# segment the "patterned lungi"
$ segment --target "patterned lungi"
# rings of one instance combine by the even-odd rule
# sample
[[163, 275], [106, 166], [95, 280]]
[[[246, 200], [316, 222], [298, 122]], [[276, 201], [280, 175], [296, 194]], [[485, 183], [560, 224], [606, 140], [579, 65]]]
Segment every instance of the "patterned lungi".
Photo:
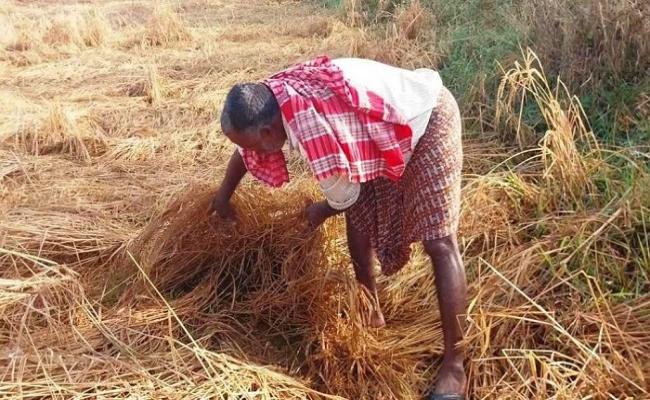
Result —
[[346, 211], [348, 223], [360, 233], [368, 234], [384, 274], [390, 275], [400, 270], [410, 259], [410, 245], [417, 241], [439, 239], [456, 233], [459, 219], [462, 159], [461, 120], [458, 106], [453, 96], [448, 89], [443, 87], [436, 107], [432, 113], [424, 135], [419, 140], [400, 180], [396, 182], [383, 178], [376, 179], [362, 184], [360, 197], [354, 205]]

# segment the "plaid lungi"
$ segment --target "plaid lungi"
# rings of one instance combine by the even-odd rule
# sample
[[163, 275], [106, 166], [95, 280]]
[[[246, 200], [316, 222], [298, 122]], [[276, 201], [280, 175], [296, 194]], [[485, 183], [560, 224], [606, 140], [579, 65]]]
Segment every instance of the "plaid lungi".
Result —
[[384, 178], [379, 178], [362, 184], [360, 197], [354, 205], [346, 211], [348, 223], [359, 232], [368, 234], [384, 274], [390, 275], [400, 270], [410, 259], [410, 245], [417, 241], [437, 239], [457, 233], [460, 208], [461, 171], [462, 165], [461, 120], [458, 106], [452, 94], [446, 88], [442, 88], [436, 108], [432, 112], [425, 134], [421, 137], [405, 170], [399, 181], [394, 182]]

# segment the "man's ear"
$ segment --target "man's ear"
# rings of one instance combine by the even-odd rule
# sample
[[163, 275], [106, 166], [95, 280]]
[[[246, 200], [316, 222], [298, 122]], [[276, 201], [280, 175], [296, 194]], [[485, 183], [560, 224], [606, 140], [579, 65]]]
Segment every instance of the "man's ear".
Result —
[[270, 126], [268, 125], [263, 125], [258, 129], [259, 137], [263, 140], [267, 140], [272, 138], [272, 130]]

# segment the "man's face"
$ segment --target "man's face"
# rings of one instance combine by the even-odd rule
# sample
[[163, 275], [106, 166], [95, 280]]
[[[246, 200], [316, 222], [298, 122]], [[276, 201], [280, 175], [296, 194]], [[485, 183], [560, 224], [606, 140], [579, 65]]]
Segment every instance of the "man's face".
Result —
[[238, 132], [234, 130], [224, 133], [232, 142], [245, 149], [252, 150], [259, 153], [268, 153], [280, 151], [282, 148], [286, 139], [286, 135], [280, 119], [280, 124], [273, 123], [254, 129], [250, 129], [245, 132]]

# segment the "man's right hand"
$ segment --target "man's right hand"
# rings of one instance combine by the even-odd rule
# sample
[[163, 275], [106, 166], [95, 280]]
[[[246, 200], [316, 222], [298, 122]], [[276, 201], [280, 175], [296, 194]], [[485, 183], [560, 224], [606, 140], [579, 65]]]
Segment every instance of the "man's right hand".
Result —
[[236, 213], [232, 207], [229, 201], [224, 199], [218, 192], [213, 199], [209, 208], [208, 213], [209, 216], [217, 215], [222, 218], [231, 221], [236, 221]]
[[236, 213], [230, 203], [230, 199], [239, 183], [244, 176], [247, 170], [244, 162], [238, 150], [236, 148], [228, 164], [224, 178], [211, 203], [208, 212], [208, 216], [217, 215], [226, 220], [236, 221]]

